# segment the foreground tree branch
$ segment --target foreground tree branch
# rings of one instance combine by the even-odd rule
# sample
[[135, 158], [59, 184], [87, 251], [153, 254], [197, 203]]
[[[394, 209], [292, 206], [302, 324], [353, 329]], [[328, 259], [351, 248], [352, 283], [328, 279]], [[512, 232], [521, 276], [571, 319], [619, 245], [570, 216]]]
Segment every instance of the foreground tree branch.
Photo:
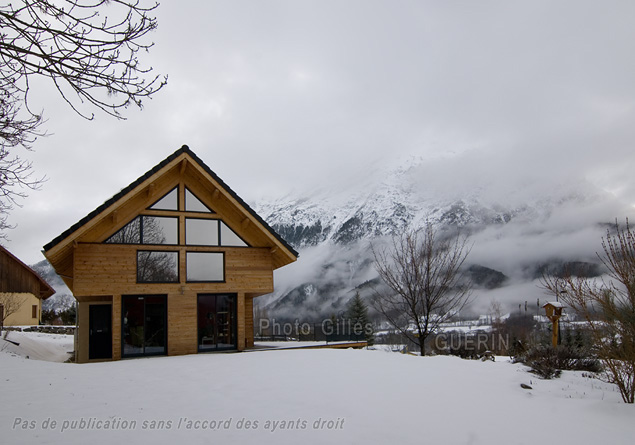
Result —
[[139, 52], [149, 50], [154, 44], [143, 39], [146, 35], [157, 28], [157, 19], [148, 15], [158, 7], [157, 2], [149, 7], [142, 7], [140, 1], [110, 0], [66, 0], [60, 3], [47, 0], [25, 0], [21, 2], [0, 6], [0, 24], [2, 28], [0, 44], [0, 67], [4, 79], [11, 79], [28, 108], [29, 80], [34, 76], [49, 78], [66, 102], [77, 112], [88, 119], [92, 119], [94, 115], [80, 110], [79, 104], [87, 102], [97, 108], [120, 119], [120, 110], [133, 104], [142, 109], [142, 99], [150, 96], [164, 86], [168, 79], [158, 76], [148, 76], [153, 68], [141, 66], [138, 58]]
[[614, 234], [608, 230], [606, 235], [602, 240], [603, 253], [597, 255], [608, 271], [610, 282], [596, 282], [583, 277], [573, 276], [569, 274], [563, 277], [543, 276], [541, 285], [549, 292], [558, 296], [571, 308], [585, 320], [594, 340], [595, 350], [605, 369], [604, 379], [617, 386], [625, 403], [635, 403], [635, 233], [631, 230], [627, 219], [624, 229], [616, 221]]
[[20, 148], [31, 149], [37, 138], [44, 135], [42, 112], [34, 112], [30, 105], [31, 86], [34, 79], [49, 78], [52, 86], [75, 112], [89, 120], [95, 118], [92, 110], [97, 109], [119, 119], [125, 119], [120, 112], [131, 105], [143, 108], [143, 99], [150, 97], [166, 84], [168, 78], [152, 74], [152, 67], [144, 67], [139, 60], [139, 54], [150, 49], [154, 44], [146, 39], [149, 33], [157, 28], [157, 19], [151, 16], [159, 3], [143, 6], [140, 0], [22, 0], [0, 5], [0, 234], [8, 227], [7, 214], [17, 203], [17, 199], [25, 197], [27, 190], [37, 188], [43, 180], [31, 178], [31, 164], [15, 151]]

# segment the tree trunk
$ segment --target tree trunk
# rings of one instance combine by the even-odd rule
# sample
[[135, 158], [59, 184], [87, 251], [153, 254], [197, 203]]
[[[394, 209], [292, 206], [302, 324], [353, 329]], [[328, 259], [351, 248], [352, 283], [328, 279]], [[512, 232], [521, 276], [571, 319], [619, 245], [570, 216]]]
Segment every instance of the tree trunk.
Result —
[[418, 342], [420, 349], [420, 353], [422, 357], [425, 356], [425, 341], [426, 337], [422, 331], [421, 328], [418, 328]]

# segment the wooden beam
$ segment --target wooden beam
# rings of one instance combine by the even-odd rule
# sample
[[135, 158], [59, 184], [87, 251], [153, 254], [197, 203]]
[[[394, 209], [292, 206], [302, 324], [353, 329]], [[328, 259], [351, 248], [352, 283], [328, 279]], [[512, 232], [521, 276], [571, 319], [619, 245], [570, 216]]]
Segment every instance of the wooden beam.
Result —
[[111, 220], [113, 224], [116, 224], [118, 221], [118, 211], [116, 210], [112, 212], [111, 216]]
[[214, 191], [212, 193], [212, 199], [215, 200], [219, 197], [220, 193], [218, 189], [214, 189]]
[[155, 189], [155, 185], [156, 184], [152, 183], [148, 186], [147, 191], [147, 196], [150, 197], [154, 195]]
[[187, 166], [187, 159], [183, 159], [180, 166], [180, 175], [183, 175]]
[[241, 223], [242, 228], [245, 229], [249, 226], [250, 222], [249, 218], [244, 218]]
[[275, 254], [278, 250], [278, 248], [279, 247], [275, 246], [271, 248], [271, 254]]

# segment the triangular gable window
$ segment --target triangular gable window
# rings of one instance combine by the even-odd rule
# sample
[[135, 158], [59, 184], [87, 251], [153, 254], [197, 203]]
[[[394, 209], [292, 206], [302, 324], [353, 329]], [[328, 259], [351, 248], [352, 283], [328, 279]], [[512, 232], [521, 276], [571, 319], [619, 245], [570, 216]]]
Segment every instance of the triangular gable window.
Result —
[[141, 244], [141, 218], [137, 217], [134, 219], [113, 235], [106, 240], [105, 243], [122, 244]]
[[176, 187], [170, 191], [151, 206], [148, 208], [154, 210], [165, 210], [178, 211], [178, 187]]
[[211, 209], [204, 204], [187, 188], [185, 188], [185, 211], [207, 213], [215, 213]]
[[221, 245], [231, 247], [247, 247], [248, 245], [236, 233], [223, 222], [221, 220], [220, 225], [220, 229]]

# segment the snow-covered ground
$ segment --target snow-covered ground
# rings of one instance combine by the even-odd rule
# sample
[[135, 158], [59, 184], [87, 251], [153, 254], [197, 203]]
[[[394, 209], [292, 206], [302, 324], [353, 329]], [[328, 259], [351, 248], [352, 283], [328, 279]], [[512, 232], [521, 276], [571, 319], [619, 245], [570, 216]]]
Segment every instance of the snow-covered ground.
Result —
[[324, 341], [255, 341], [255, 349], [247, 351], [250, 352], [258, 352], [264, 349], [287, 349], [310, 348], [315, 348], [331, 346], [337, 346], [341, 347], [349, 343], [355, 343], [355, 342], [348, 341], [328, 342]]
[[[468, 361], [453, 357], [421, 357], [381, 351], [343, 349], [286, 350], [139, 359], [81, 365], [25, 359], [18, 350], [0, 352], [0, 437], [2, 443], [108, 444], [113, 443], [173, 443], [390, 444], [588, 444], [592, 443], [631, 444], [635, 435], [635, 407], [624, 404], [615, 388], [578, 372], [564, 372], [560, 380], [539, 380], [520, 365], [498, 358], [496, 362]], [[21, 346], [30, 335], [35, 343], [43, 334], [22, 333]], [[533, 386], [531, 390], [521, 389], [521, 382]]]
[[0, 340], [0, 352], [8, 353], [17, 356], [27, 357], [31, 359], [58, 362], [63, 362], [69, 359], [74, 349], [72, 335], [48, 334], [35, 332], [3, 331]]

